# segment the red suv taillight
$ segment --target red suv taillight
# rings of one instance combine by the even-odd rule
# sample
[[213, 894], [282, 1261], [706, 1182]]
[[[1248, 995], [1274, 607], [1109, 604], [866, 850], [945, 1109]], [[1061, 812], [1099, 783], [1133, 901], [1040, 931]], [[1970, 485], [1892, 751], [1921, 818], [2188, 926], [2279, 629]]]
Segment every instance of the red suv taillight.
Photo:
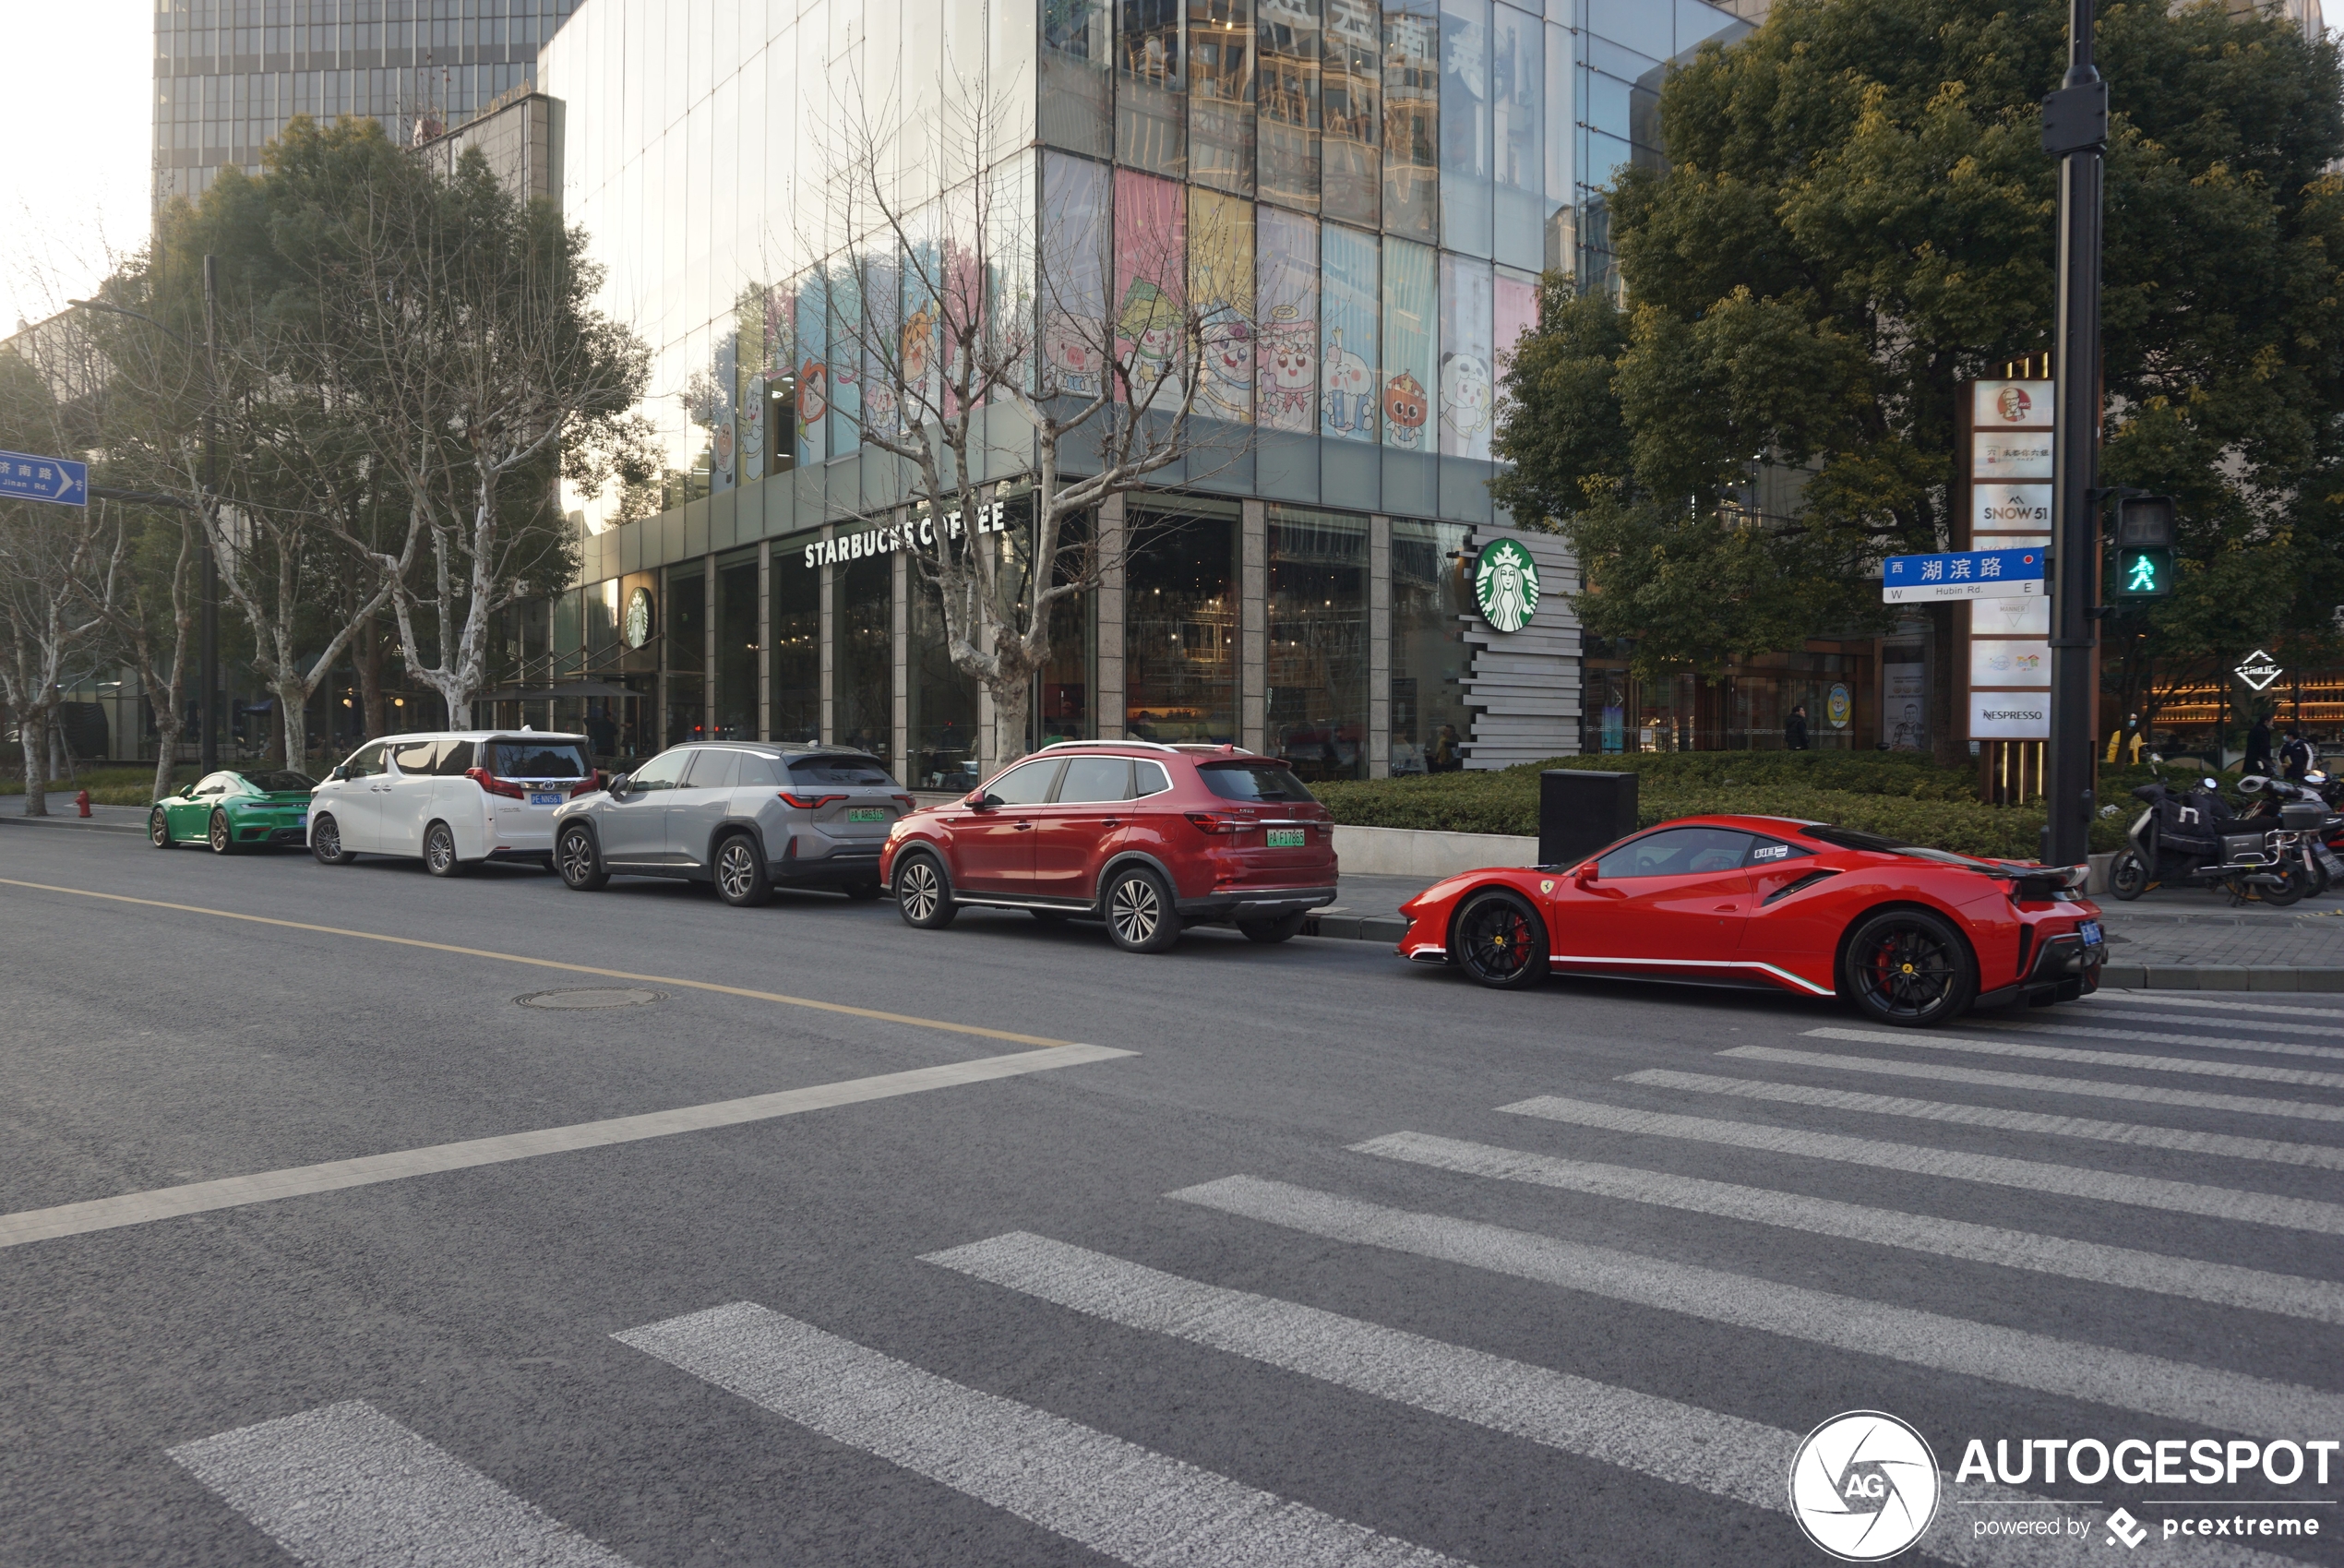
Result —
[[824, 805], [848, 798], [844, 794], [828, 794], [807, 797], [799, 796], [788, 791], [779, 791], [777, 796], [786, 804], [795, 808], [807, 810], [816, 809]]
[[1245, 832], [1253, 825], [1250, 820], [1227, 813], [1212, 811], [1199, 812], [1186, 812], [1187, 819], [1202, 832], [1208, 834], [1232, 834]]
[[474, 767], [465, 771], [465, 776], [473, 780], [486, 794], [518, 799], [525, 799], [525, 793], [520, 784], [495, 778], [485, 768]]

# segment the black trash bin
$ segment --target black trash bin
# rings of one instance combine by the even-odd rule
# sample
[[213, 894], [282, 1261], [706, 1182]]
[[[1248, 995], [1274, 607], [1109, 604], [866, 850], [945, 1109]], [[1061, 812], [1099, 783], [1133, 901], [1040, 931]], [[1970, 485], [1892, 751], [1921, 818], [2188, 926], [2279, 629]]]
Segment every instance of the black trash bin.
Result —
[[1542, 866], [1569, 866], [1634, 831], [1637, 818], [1638, 775], [1632, 772], [1598, 772], [1560, 768], [1541, 772], [1539, 819], [1539, 861]]

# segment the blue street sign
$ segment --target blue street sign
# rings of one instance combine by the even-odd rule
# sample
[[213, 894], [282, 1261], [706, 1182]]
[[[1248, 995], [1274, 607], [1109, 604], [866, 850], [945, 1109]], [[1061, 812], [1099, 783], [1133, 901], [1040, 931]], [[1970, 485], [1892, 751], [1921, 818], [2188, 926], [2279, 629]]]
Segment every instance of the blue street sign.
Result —
[[2046, 549], [2040, 545], [2017, 548], [1889, 557], [1884, 564], [1884, 602], [1892, 604], [1930, 600], [2039, 596], [2044, 589]]
[[30, 498], [72, 505], [88, 504], [88, 465], [81, 461], [0, 450], [0, 497]]

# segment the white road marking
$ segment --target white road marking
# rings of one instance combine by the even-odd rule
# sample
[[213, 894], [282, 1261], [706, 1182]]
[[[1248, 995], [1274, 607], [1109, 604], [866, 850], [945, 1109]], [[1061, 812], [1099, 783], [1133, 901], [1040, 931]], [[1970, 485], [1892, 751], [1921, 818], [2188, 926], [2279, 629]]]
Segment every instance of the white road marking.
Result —
[[2344, 1394], [1809, 1288], [1437, 1215], [1412, 1212], [1242, 1175], [1173, 1192], [1169, 1197], [1325, 1239], [1407, 1253], [1808, 1343], [2118, 1408], [2240, 1431], [2331, 1430], [2344, 1419]]
[[1805, 1031], [1805, 1036], [2074, 1063], [2107, 1068], [2241, 1079], [2344, 1090], [2344, 1074], [2225, 1060], [2206, 1061], [2188, 1059], [2028, 1045], [2008, 1040], [1985, 1040], [1939, 1035], [1922, 1030], [1882, 1031], [1827, 1027]]
[[[2344, 1048], [2307, 1045], [2298, 1042], [2245, 1037], [2254, 1029], [2295, 1026], [2250, 1023], [2222, 1026], [2226, 1033], [2211, 1035], [2201, 1032], [2181, 1034], [2075, 1024], [1978, 1019], [1970, 1021], [1980, 1027], [2030, 1035], [2090, 1037], [2200, 1047], [2219, 1050], [2283, 1055], [2336, 1060], [2344, 1059]], [[2333, 1038], [2336, 1033], [2332, 1027], [2306, 1027], [2306, 1031]]]
[[[1105, 1321], [1193, 1343], [1777, 1514], [1788, 1513], [1787, 1475], [1799, 1436], [1781, 1429], [1262, 1295], [1215, 1287], [1027, 1233], [1014, 1233], [927, 1256], [925, 1260]], [[1949, 1479], [1940, 1518], [1919, 1548], [1933, 1559], [1982, 1568], [2009, 1568], [2006, 1542], [1975, 1538], [1962, 1507], [1971, 1502], [2043, 1504], [2043, 1500], [2002, 1485], [1953, 1487]], [[2201, 1568], [2296, 1568], [2291, 1561], [2220, 1542], [2192, 1539], [2165, 1543], [2177, 1562]], [[2066, 1568], [2106, 1568], [2096, 1537], [2045, 1538], [2029, 1543], [2029, 1561]], [[1184, 1199], [1226, 1188], [1214, 1183], [1171, 1195]], [[1778, 1526], [1784, 1550], [1798, 1551], [1787, 1522]]]
[[1950, 1179], [2334, 1235], [2344, 1235], [2344, 1204], [2248, 1191], [2045, 1162], [1919, 1146], [1832, 1133], [1670, 1114], [1551, 1096], [1539, 1096], [1497, 1108], [1506, 1112], [1611, 1131], [1786, 1154]]
[[2245, 1000], [2224, 998], [2186, 996], [2168, 991], [2117, 992], [2104, 991], [2080, 999], [2092, 1011], [2130, 1007], [2172, 1007], [2218, 1010], [2227, 1011], [2344, 1020], [2344, 1009], [2310, 1007]]
[[285, 1198], [728, 1126], [1131, 1056], [1135, 1052], [1095, 1046], [1071, 1045], [940, 1065], [689, 1107], [175, 1186], [0, 1215], [0, 1248]]
[[[1647, 1070], [1622, 1075], [1620, 1082], [1793, 1104], [1973, 1125], [2329, 1169], [2344, 1169], [2344, 1147], [2072, 1117], [1771, 1082], [1737, 1079], [1665, 1070]], [[1849, 1059], [1812, 1053], [1782, 1053], [1803, 1064], [1846, 1066]], [[2030, 1079], [2025, 1086], [2069, 1083], [2061, 1079]]]
[[1437, 1568], [1456, 1561], [1017, 1402], [961, 1384], [752, 1303], [740, 1302], [628, 1331], [614, 1337], [836, 1442], [877, 1456], [1128, 1564], [1166, 1568]]
[[1720, 1057], [1959, 1083], [2305, 1119], [2344, 1123], [2344, 1106], [2340, 1106], [1973, 1068], [1936, 1062], [1911, 1062], [1752, 1046], [1729, 1048], [1718, 1053]]
[[352, 1400], [172, 1447], [167, 1454], [307, 1568], [482, 1568], [508, 1564], [531, 1568], [625, 1568], [626, 1562], [362, 1401]]
[[2015, 1020], [1977, 1020], [2003, 1027], [2074, 1030], [2083, 1027], [2072, 1022], [2073, 1017], [2087, 1016], [2111, 1023], [2136, 1024], [2159, 1023], [2183, 1024], [2199, 1029], [2211, 1028], [2230, 1035], [2248, 1035], [2266, 1032], [2285, 1035], [2304, 1035], [2334, 1039], [2340, 1025], [2336, 1020], [2318, 1023], [2299, 1023], [2259, 1018], [2225, 1022], [2183, 1014], [2095, 1008], [2088, 1015], [2056, 1015], [2039, 1019]]
[[2311, 1279], [2102, 1244], [1607, 1164], [1572, 1160], [1405, 1131], [1353, 1145], [1355, 1151], [1487, 1179], [1522, 1182], [1699, 1213], [1912, 1251], [2328, 1323], [2344, 1323], [2344, 1287]]

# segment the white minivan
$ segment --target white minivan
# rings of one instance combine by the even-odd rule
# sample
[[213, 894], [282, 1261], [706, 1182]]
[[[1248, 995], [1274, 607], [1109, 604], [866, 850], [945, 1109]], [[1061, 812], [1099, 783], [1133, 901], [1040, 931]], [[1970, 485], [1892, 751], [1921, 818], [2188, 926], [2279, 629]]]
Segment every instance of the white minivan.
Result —
[[362, 854], [421, 858], [433, 875], [448, 876], [487, 860], [523, 860], [552, 866], [556, 809], [572, 797], [598, 787], [599, 780], [582, 736], [525, 730], [448, 732], [398, 736], [369, 741], [331, 772], [311, 796], [307, 839], [316, 859], [326, 865], [344, 865]]

